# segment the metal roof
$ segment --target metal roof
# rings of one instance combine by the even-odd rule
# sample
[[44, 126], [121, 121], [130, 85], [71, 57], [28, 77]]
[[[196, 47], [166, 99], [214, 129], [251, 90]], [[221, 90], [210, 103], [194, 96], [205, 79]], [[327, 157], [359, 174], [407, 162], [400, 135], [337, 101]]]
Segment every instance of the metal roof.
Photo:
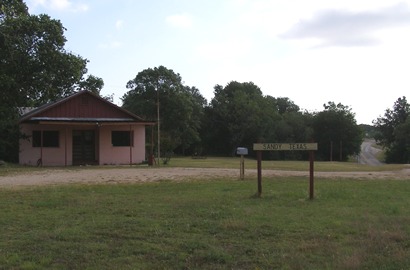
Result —
[[[37, 108], [29, 108], [32, 110], [21, 110], [23, 114], [20, 120], [20, 123], [28, 122], [32, 123], [45, 122], [60, 122], [93, 123], [139, 123], [147, 125], [154, 125], [156, 122], [147, 121], [136, 115], [112, 103], [89, 91], [81, 91], [69, 96], [61, 99], [55, 102], [46, 104]], [[78, 117], [74, 112], [69, 115], [62, 114], [57, 115], [50, 113], [52, 111], [60, 107], [64, 108], [65, 104], [71, 104], [76, 101], [79, 96], [89, 97], [96, 102], [96, 108], [105, 108], [106, 111], [118, 112], [113, 114], [113, 117], [105, 117], [103, 113], [99, 113], [99, 115], [86, 115]], [[78, 106], [80, 107], [70, 108], [71, 112], [77, 111], [84, 107]], [[85, 106], [89, 108], [95, 108], [93, 107]], [[104, 117], [97, 117], [100, 115]]]

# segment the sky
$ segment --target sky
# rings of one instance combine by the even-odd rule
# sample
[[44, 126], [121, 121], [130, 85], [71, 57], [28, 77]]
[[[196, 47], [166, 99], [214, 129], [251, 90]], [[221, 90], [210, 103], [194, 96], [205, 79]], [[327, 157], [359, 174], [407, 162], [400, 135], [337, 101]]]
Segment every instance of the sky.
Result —
[[302, 109], [311, 112], [323, 111], [323, 105], [330, 101], [350, 107], [358, 124], [370, 124], [392, 107], [397, 99], [410, 92], [410, 0], [226, 0], [25, 0], [31, 14], [47, 14], [54, 19], [60, 20], [66, 29], [66, 50], [89, 60], [88, 73], [104, 79], [103, 95], [114, 94], [114, 102], [121, 106], [121, 99], [128, 90], [125, 85], [144, 69], [163, 66], [180, 74], [185, 85], [198, 88], [200, 92], [209, 102], [214, 96], [214, 85], [226, 86], [231, 81], [252, 82], [261, 88], [262, 94], [274, 97], [287, 97]]

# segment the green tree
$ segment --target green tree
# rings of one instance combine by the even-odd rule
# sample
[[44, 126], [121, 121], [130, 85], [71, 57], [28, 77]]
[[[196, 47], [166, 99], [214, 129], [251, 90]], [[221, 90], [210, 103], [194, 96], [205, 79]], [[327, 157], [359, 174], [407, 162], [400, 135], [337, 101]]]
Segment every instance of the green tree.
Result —
[[92, 92], [99, 92], [103, 85], [103, 80], [91, 75], [87, 78], [83, 78], [87, 71], [86, 66], [87, 60], [64, 49], [66, 39], [64, 35], [65, 29], [60, 21], [51, 18], [47, 15], [30, 15], [24, 2], [20, 0], [7, 0], [1, 2], [0, 25], [0, 85], [8, 104], [19, 106], [38, 106], [68, 95], [81, 88], [89, 87]]
[[277, 111], [281, 117], [277, 121], [276, 136], [278, 141], [285, 142], [304, 142], [309, 141], [312, 137], [312, 133], [309, 127], [310, 123], [309, 118], [310, 115], [305, 113], [305, 114], [301, 112], [299, 107], [294, 102], [287, 98], [280, 97], [273, 100]]
[[366, 138], [369, 138], [374, 139], [376, 135], [376, 128], [372, 125], [365, 124], [361, 124], [359, 125], [362, 130], [363, 133]]
[[[294, 103], [293, 101], [286, 97], [274, 98], [266, 95], [265, 100], [269, 100], [269, 105], [263, 110], [270, 111], [272, 122], [266, 127], [267, 131], [264, 136], [266, 141], [273, 142], [308, 142], [312, 139], [311, 122], [311, 115], [301, 111], [299, 106]], [[291, 160], [301, 159], [307, 156], [306, 153], [298, 151], [278, 151], [274, 152], [264, 152], [265, 158], [270, 159], [293, 159]]]
[[89, 75], [86, 80], [82, 80], [78, 83], [77, 90], [78, 91], [87, 90], [92, 92], [98, 95], [102, 95], [101, 94], [100, 92], [104, 85], [104, 83], [102, 79], [97, 77], [93, 75]]
[[385, 112], [384, 117], [379, 117], [374, 123], [377, 132], [375, 136], [376, 141], [379, 145], [383, 146], [386, 151], [386, 163], [409, 163], [410, 161], [410, 106], [404, 96], [403, 96], [394, 103], [393, 109], [387, 109]]
[[315, 140], [319, 143], [319, 148], [316, 155], [318, 159], [325, 160], [331, 160], [346, 161], [350, 155], [360, 154], [361, 145], [363, 138], [362, 129], [356, 124], [355, 115], [349, 107], [345, 106], [340, 103], [336, 105], [334, 102], [328, 102], [328, 104], [324, 104], [324, 110], [314, 115], [312, 120], [312, 124]]
[[206, 110], [206, 119], [204, 124], [202, 133], [207, 134], [205, 139], [207, 147], [211, 153], [225, 155], [231, 155], [235, 153], [236, 147], [241, 146], [251, 148], [253, 143], [263, 139], [269, 133], [271, 125], [274, 125], [274, 120], [277, 115], [273, 107], [272, 99], [265, 99], [259, 87], [251, 82], [241, 83], [233, 81], [224, 87], [216, 85], [214, 89], [214, 97]]
[[300, 110], [299, 106], [296, 105], [293, 101], [286, 97], [280, 97], [275, 99], [275, 102], [278, 112], [282, 115], [286, 113], [299, 112]]
[[[64, 47], [66, 40], [64, 33], [65, 29], [60, 21], [52, 19], [47, 15], [30, 15], [24, 2], [20, 0], [2, 0], [0, 4], [0, 87], [1, 91], [0, 100], [0, 112], [8, 117], [0, 123], [0, 145], [9, 145], [10, 140], [15, 140], [19, 138], [9, 129], [17, 124], [15, 115], [18, 107], [35, 107], [71, 94], [80, 88], [82, 83], [92, 85], [96, 91], [102, 84], [102, 80], [93, 76], [85, 80], [83, 76], [87, 73], [86, 65], [88, 61], [79, 56], [66, 51]], [[14, 155], [18, 148], [4, 151], [0, 159], [11, 160], [7, 155]], [[18, 146], [17, 142], [12, 144]]]
[[[275, 98], [271, 96], [263, 96], [261, 89], [251, 82], [243, 83], [232, 81], [224, 87], [220, 85], [216, 85], [214, 89], [214, 97], [205, 109], [205, 116], [202, 128], [203, 140], [208, 150], [213, 154], [224, 155], [232, 155], [238, 146], [248, 147], [251, 151], [254, 142], [303, 142], [308, 141], [312, 138], [311, 115], [301, 112], [299, 107], [292, 101], [288, 98]], [[298, 159], [303, 157], [302, 153], [264, 152], [264, 159], [283, 159], [287, 158]]]
[[17, 108], [12, 108], [0, 105], [0, 160], [3, 160], [14, 163], [18, 162], [19, 144], [18, 139], [21, 137], [17, 123], [19, 118], [19, 114]]
[[174, 151], [180, 150], [182, 154], [188, 149], [199, 143], [200, 138], [199, 131], [201, 120], [203, 113], [203, 107], [207, 101], [202, 97], [197, 88], [183, 85], [181, 76], [173, 71], [163, 66], [152, 68], [148, 68], [138, 73], [134, 79], [129, 81], [126, 86], [129, 90], [122, 98], [124, 108], [148, 120], [157, 121], [157, 105], [159, 105], [160, 119], [161, 152]]
[[24, 2], [21, 0], [2, 0], [0, 3], [0, 23], [1, 23], [7, 18], [13, 18], [24, 15], [28, 15], [28, 9]]

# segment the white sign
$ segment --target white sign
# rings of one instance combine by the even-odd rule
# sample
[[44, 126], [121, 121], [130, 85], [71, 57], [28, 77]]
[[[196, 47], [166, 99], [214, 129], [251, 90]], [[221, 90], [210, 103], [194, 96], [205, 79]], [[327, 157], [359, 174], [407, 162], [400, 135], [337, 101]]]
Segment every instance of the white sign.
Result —
[[258, 151], [289, 151], [318, 150], [318, 144], [316, 143], [257, 143], [253, 144], [253, 150]]

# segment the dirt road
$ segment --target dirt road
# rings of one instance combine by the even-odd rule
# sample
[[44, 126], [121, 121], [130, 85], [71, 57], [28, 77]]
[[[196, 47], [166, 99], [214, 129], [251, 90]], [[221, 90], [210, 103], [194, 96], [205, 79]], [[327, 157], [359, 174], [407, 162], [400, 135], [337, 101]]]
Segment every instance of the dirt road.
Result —
[[[95, 167], [97, 168], [59, 169], [54, 169], [44, 170], [7, 176], [0, 176], [0, 187], [26, 186], [47, 185], [53, 185], [75, 183], [83, 183], [87, 184], [98, 183], [126, 183], [149, 182], [165, 180], [178, 181], [197, 179], [207, 179], [230, 178], [233, 180], [239, 180], [239, 169], [198, 168], [134, 168], [130, 167], [114, 168]], [[342, 178], [369, 179], [410, 180], [410, 167], [399, 171], [369, 172], [315, 172], [315, 178], [329, 178], [333, 179]], [[308, 177], [308, 171], [299, 171], [263, 170], [262, 177], [289, 176], [303, 176]], [[246, 179], [257, 179], [257, 174], [256, 170], [246, 170], [245, 175]]]
[[361, 164], [365, 164], [375, 166], [383, 165], [382, 164], [376, 157], [376, 156], [381, 150], [372, 146], [376, 143], [375, 142], [374, 140], [366, 140], [362, 143], [361, 148], [361, 152], [359, 158], [359, 163]]

